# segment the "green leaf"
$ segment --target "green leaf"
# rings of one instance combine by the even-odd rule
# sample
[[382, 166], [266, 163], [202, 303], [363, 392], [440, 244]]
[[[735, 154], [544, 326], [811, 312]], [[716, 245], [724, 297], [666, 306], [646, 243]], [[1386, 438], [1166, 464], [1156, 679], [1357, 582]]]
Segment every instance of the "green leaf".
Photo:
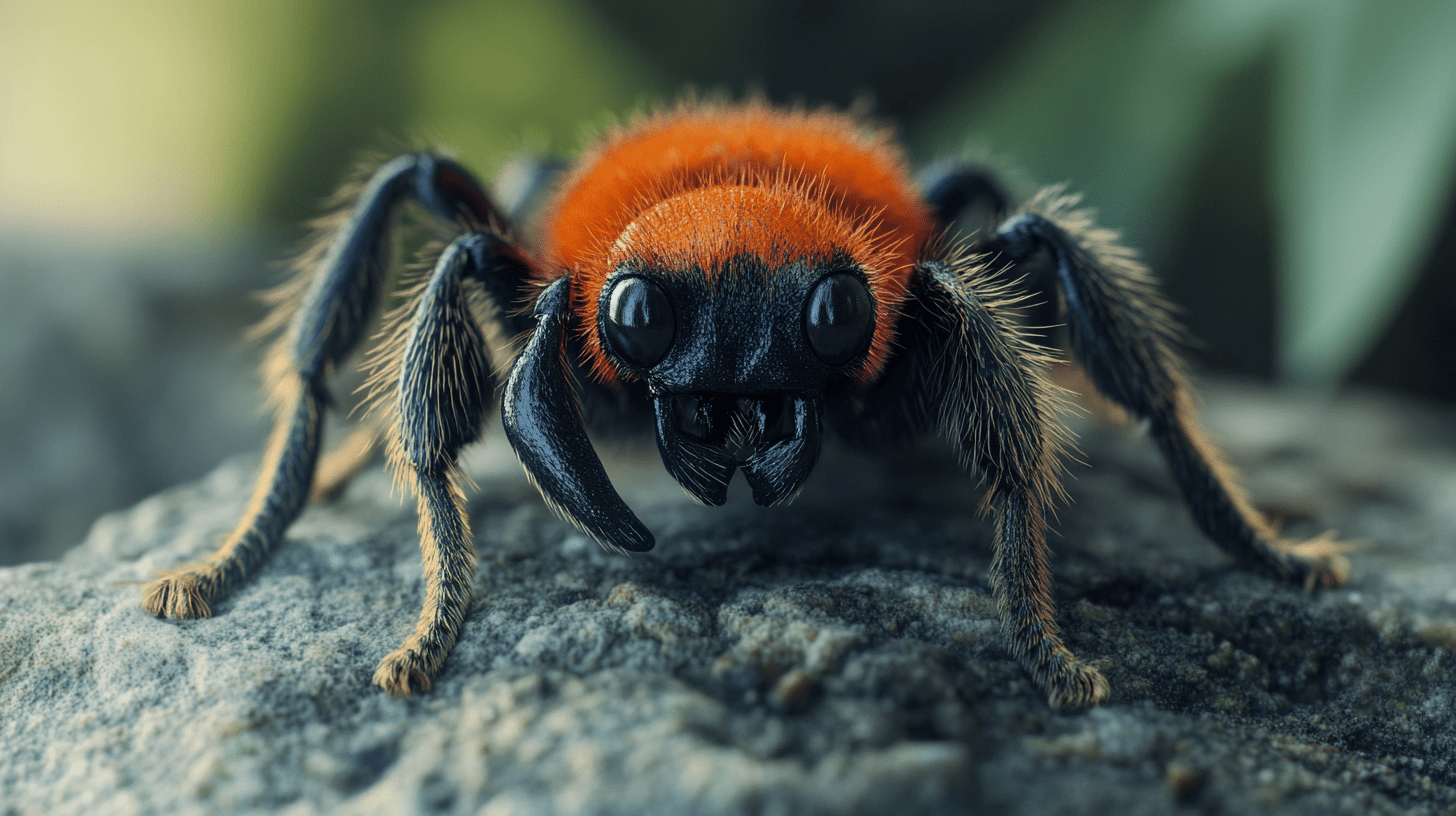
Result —
[[1176, 218], [1183, 185], [1202, 144], [1222, 82], [1240, 65], [1263, 51], [1282, 16], [1283, 3], [1266, 0], [1103, 0], [1064, 4], [1032, 31], [1002, 68], [974, 80], [920, 125], [927, 136], [917, 145], [926, 156], [953, 154], [971, 140], [989, 140], [994, 150], [1025, 169], [1040, 183], [1066, 181], [1099, 211], [1099, 222], [1124, 232], [1127, 242], [1155, 257]]
[[1456, 165], [1456, 4], [1447, 0], [1413, 0], [1396, 4], [1365, 0], [1307, 0], [1290, 15], [1284, 39], [1275, 127], [1274, 185], [1280, 224], [1282, 286], [1280, 368], [1290, 380], [1311, 385], [1332, 385], [1354, 365], [1392, 315], [1432, 239]]
[[578, 0], [539, 0], [529, 3], [451, 1], [435, 4], [424, 16], [416, 46], [418, 91], [413, 130], [460, 152], [488, 178], [505, 161], [519, 154], [551, 150], [563, 156], [575, 152], [583, 139], [583, 123], [608, 123], [608, 115], [620, 115], [647, 101], [673, 100], [670, 86], [649, 61], [597, 21], [591, 8]]

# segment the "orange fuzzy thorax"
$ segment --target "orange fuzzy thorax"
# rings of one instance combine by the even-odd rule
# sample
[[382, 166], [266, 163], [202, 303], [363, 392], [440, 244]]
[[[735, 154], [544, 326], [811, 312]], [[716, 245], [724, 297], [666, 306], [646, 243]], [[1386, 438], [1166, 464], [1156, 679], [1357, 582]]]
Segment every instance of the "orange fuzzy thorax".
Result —
[[893, 335], [893, 323], [914, 266], [934, 234], [934, 219], [908, 178], [905, 159], [886, 134], [839, 113], [776, 110], [760, 104], [729, 107], [691, 107], [646, 118], [608, 136], [587, 151], [546, 212], [540, 242], [547, 275], [573, 274], [573, 304], [582, 319], [590, 365], [603, 380], [616, 379], [596, 334], [598, 304], [604, 282], [617, 265], [629, 259], [669, 268], [696, 268], [712, 277], [729, 258], [752, 253], [770, 267], [846, 254], [866, 274], [880, 311], [869, 357], [855, 379], [872, 380], [885, 362]]

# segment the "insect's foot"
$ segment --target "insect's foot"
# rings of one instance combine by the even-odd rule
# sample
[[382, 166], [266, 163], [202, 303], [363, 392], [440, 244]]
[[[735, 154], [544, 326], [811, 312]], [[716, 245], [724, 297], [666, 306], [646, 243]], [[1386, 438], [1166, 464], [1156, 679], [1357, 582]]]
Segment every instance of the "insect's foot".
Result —
[[417, 690], [423, 692], [430, 690], [432, 683], [431, 678], [438, 669], [439, 661], [434, 661], [434, 666], [417, 648], [403, 647], [383, 658], [373, 677], [373, 683], [395, 697], [404, 697]]
[[142, 603], [144, 609], [151, 614], [180, 620], [209, 617], [211, 612], [208, 600], [210, 594], [210, 583], [205, 575], [189, 570], [178, 570], [151, 582], [146, 589]]
[[1048, 699], [1049, 706], [1054, 709], [1069, 708], [1085, 708], [1100, 705], [1108, 701], [1110, 697], [1110, 685], [1097, 669], [1087, 663], [1075, 662], [1067, 665], [1050, 683], [1051, 687]]
[[1331, 531], [1300, 543], [1284, 542], [1282, 548], [1290, 555], [1294, 568], [1293, 579], [1301, 584], [1308, 590], [1343, 586], [1348, 582], [1351, 566], [1344, 553], [1355, 548], [1351, 543], [1337, 541]]

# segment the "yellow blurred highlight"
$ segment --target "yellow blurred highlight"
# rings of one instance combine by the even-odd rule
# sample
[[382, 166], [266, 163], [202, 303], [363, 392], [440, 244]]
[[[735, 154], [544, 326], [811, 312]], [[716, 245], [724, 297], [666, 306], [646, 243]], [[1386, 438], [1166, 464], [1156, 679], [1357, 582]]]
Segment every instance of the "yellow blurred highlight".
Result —
[[8, 0], [0, 6], [0, 226], [45, 232], [79, 228], [103, 239], [214, 228], [244, 215], [256, 194], [251, 176], [257, 162], [274, 149], [279, 114], [286, 115], [292, 78], [287, 71], [302, 47], [308, 4], [271, 0], [244, 5], [145, 0], [112, 3]]
[[[328, 92], [327, 68], [311, 58], [335, 40], [349, 44], [349, 26], [337, 25], [350, 4], [261, 0], [251, 2], [0, 0], [0, 230], [50, 234], [78, 228], [97, 241], [225, 231], [256, 216], [276, 167], [307, 133], [296, 127], [310, 90]], [[385, 132], [399, 123], [380, 123], [379, 144], [340, 149], [388, 148], [391, 136], [443, 142], [488, 178], [511, 153], [528, 146], [574, 152], [583, 121], [602, 122], [605, 113], [633, 108], [645, 88], [660, 88], [650, 67], [571, 0], [527, 3], [459, 2], [420, 4], [401, 36], [408, 53], [405, 83], [413, 93], [406, 133]]]

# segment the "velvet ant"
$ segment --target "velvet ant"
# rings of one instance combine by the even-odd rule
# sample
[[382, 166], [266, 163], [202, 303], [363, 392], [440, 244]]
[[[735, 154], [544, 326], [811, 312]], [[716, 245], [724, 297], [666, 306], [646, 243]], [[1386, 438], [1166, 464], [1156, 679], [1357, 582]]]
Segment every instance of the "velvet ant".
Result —
[[[1109, 686], [1096, 668], [1072, 655], [1059, 638], [1047, 560], [1046, 513], [1061, 492], [1059, 452], [1069, 436], [1058, 415], [1062, 394], [1046, 374], [1060, 354], [1026, 330], [1022, 302], [1054, 307], [1070, 338], [1070, 356], [1103, 396], [1147, 422], [1200, 528], [1243, 563], [1295, 584], [1339, 585], [1349, 567], [1327, 542], [1285, 543], [1245, 499], [1231, 470], [1199, 429], [1180, 347], [1184, 334], [1149, 271], [1056, 187], [1018, 204], [992, 171], [963, 162], [934, 165], [915, 183], [890, 132], [847, 115], [750, 104], [689, 104], [640, 118], [600, 139], [563, 173], [545, 165], [509, 206], [499, 207], [464, 166], [430, 151], [406, 154], [378, 165], [326, 226], [266, 325], [281, 331], [264, 367], [277, 419], [251, 506], [225, 545], [205, 563], [153, 581], [143, 604], [152, 613], [178, 618], [206, 616], [211, 602], [258, 567], [314, 493], [343, 485], [381, 438], [395, 473], [417, 494], [427, 594], [415, 632], [380, 664], [373, 681], [395, 695], [428, 688], [459, 636], [476, 565], [456, 464], [460, 449], [478, 438], [498, 388], [486, 324], [519, 341], [500, 398], [505, 431], [528, 475], [554, 510], [610, 550], [651, 550], [655, 539], [613, 489], [585, 430], [650, 426], [666, 469], [695, 499], [722, 505], [731, 476], [741, 469], [759, 505], [790, 501], [813, 471], [826, 432], [859, 446], [886, 447], [937, 434], [985, 484], [983, 509], [995, 519], [995, 549], [989, 576], [1010, 650], [1055, 706], [1091, 706], [1109, 699]], [[391, 275], [391, 222], [409, 199], [420, 204], [454, 236], [393, 316], [367, 362], [376, 395], [375, 418], [319, 466], [326, 379], [359, 346]], [[991, 228], [951, 241], [957, 217], [973, 209], [992, 214]], [[515, 227], [528, 199], [543, 189], [547, 198], [533, 231]]]

